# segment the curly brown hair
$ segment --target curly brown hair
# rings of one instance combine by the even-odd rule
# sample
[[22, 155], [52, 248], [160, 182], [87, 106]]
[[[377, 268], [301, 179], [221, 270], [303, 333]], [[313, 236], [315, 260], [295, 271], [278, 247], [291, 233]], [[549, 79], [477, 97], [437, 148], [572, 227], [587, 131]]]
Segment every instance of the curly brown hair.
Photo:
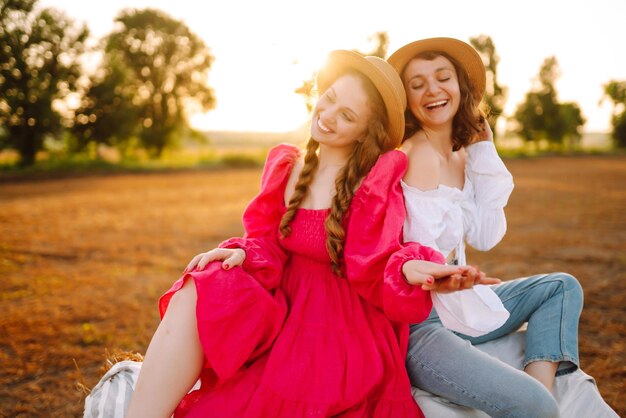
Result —
[[[345, 239], [344, 219], [356, 190], [362, 180], [372, 168], [382, 153], [389, 150], [384, 148], [386, 141], [388, 120], [384, 103], [378, 91], [369, 79], [359, 72], [354, 70], [350, 70], [340, 75], [336, 79], [349, 74], [358, 77], [368, 96], [371, 113], [365, 136], [355, 144], [353, 151], [345, 165], [339, 172], [335, 181], [335, 194], [332, 200], [330, 211], [325, 222], [325, 229], [327, 234], [326, 245], [331, 261], [333, 273], [342, 277], [343, 254]], [[290, 224], [295, 216], [296, 211], [305, 197], [318, 165], [317, 151], [320, 144], [311, 137], [307, 144], [303, 167], [286, 211], [281, 220], [279, 228], [282, 237], [288, 236], [291, 232]]]
[[[417, 55], [412, 59], [422, 59], [431, 61], [440, 56], [449, 60], [453, 65], [456, 71], [459, 84], [461, 100], [458, 110], [453, 120], [453, 131], [452, 135], [453, 151], [456, 151], [470, 144], [474, 135], [481, 131], [481, 124], [484, 123], [487, 112], [485, 105], [476, 100], [472, 92], [468, 77], [465, 71], [458, 61], [446, 53], [441, 51], [425, 51]], [[407, 106], [405, 113], [405, 130], [404, 141], [422, 129], [420, 122], [416, 118]]]

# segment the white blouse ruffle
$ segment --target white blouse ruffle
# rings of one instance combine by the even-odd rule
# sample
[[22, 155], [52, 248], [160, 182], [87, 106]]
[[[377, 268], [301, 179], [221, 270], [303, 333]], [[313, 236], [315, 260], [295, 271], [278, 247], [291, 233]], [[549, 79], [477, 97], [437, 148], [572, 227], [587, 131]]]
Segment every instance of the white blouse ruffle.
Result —
[[512, 176], [498, 155], [493, 142], [482, 141], [467, 147], [467, 157], [465, 171], [465, 182], [463, 190], [439, 184], [438, 189], [423, 191], [402, 182], [407, 214], [404, 226], [404, 242], [418, 242], [438, 250], [446, 257], [452, 256], [461, 265], [466, 264], [464, 240], [477, 250], [485, 251], [491, 249], [502, 239], [506, 232], [506, 218], [503, 210], [514, 187]]
[[[405, 242], [418, 242], [438, 250], [446, 257], [449, 264], [466, 265], [465, 241], [478, 250], [488, 251], [501, 240], [506, 232], [506, 222], [504, 208], [513, 189], [513, 181], [511, 175], [498, 155], [493, 143], [484, 141], [466, 147], [467, 157], [465, 169], [465, 180], [463, 190], [443, 185], [433, 190], [423, 191], [402, 182], [407, 214], [404, 225], [403, 237]], [[471, 336], [480, 336], [498, 328], [509, 318], [509, 314], [495, 293], [489, 286], [477, 285], [470, 289], [454, 292], [449, 294], [431, 293], [433, 304], [444, 326], [454, 331]]]

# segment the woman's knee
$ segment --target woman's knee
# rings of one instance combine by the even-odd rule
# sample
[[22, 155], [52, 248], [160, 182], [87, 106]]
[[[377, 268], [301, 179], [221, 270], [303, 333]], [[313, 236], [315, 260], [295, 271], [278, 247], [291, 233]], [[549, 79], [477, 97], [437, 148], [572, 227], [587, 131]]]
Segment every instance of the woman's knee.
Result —
[[194, 280], [192, 278], [188, 278], [185, 282], [182, 288], [174, 293], [171, 298], [168, 305], [168, 311], [174, 309], [183, 309], [186, 307], [193, 306], [195, 307], [197, 300], [197, 292]]
[[545, 389], [541, 386], [534, 390], [526, 393], [526, 402], [524, 402], [523, 413], [525, 417], [532, 418], [558, 418], [560, 415], [558, 405], [554, 397]]
[[557, 280], [561, 283], [561, 287], [564, 293], [567, 293], [568, 297], [579, 301], [582, 305], [583, 297], [583, 290], [581, 285], [575, 277], [570, 274], [562, 272], [553, 273], [549, 276], [553, 280]]
[[496, 400], [499, 396], [501, 399], [494, 401], [500, 406], [494, 411], [488, 411], [492, 416], [501, 417], [550, 418], [559, 418], [559, 412], [558, 405], [551, 393], [537, 381], [528, 376], [521, 381], [518, 381], [517, 390], [502, 389], [501, 393], [494, 393]]

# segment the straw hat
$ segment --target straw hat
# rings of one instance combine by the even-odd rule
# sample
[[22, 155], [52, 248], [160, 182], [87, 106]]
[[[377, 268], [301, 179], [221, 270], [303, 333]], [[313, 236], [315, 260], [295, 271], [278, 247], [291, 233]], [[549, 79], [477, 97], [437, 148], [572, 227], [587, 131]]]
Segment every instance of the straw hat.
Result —
[[398, 74], [391, 65], [384, 60], [373, 56], [364, 57], [356, 52], [345, 50], [335, 50], [330, 53], [325, 66], [320, 69], [317, 76], [317, 87], [319, 92], [323, 92], [345, 71], [351, 69], [357, 70], [372, 82], [380, 94], [385, 105], [389, 122], [388, 131], [388, 138], [383, 146], [383, 150], [390, 150], [399, 146], [403, 138], [405, 125], [404, 114], [406, 107], [406, 96], [402, 82]]
[[387, 60], [396, 70], [401, 75], [410, 60], [420, 53], [428, 51], [435, 51], [444, 52], [458, 61], [464, 70], [468, 77], [474, 98], [480, 102], [485, 91], [486, 79], [485, 68], [482, 59], [478, 53], [473, 47], [466, 43], [457, 39], [451, 38], [440, 37], [420, 40], [410, 43], [402, 47], [393, 53]]

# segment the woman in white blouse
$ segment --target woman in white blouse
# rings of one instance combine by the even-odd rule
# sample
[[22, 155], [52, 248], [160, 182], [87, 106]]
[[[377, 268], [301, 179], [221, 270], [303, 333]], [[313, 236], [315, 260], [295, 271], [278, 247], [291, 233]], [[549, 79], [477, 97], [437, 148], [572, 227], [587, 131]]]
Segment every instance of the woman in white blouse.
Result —
[[[402, 76], [408, 99], [407, 126], [402, 149], [408, 156], [409, 166], [402, 185], [407, 208], [404, 235], [405, 241], [415, 241], [439, 250], [451, 264], [465, 265], [465, 242], [478, 250], [489, 250], [501, 240], [507, 230], [504, 208], [513, 189], [513, 178], [497, 154], [488, 125], [478, 107], [485, 89], [485, 70], [479, 54], [466, 43], [451, 38], [435, 38], [417, 41], [404, 46], [390, 56], [388, 60]], [[462, 405], [479, 409], [494, 417], [559, 417], [559, 407], [550, 392], [556, 375], [573, 372], [579, 367], [578, 346], [578, 323], [583, 301], [582, 290], [576, 278], [564, 273], [552, 273], [510, 281], [492, 287], [510, 314], [502, 326], [484, 335], [473, 337], [444, 328], [435, 310], [427, 322], [412, 326], [407, 366], [413, 385]], [[509, 366], [472, 346], [514, 332], [527, 321], [524, 372]]]

